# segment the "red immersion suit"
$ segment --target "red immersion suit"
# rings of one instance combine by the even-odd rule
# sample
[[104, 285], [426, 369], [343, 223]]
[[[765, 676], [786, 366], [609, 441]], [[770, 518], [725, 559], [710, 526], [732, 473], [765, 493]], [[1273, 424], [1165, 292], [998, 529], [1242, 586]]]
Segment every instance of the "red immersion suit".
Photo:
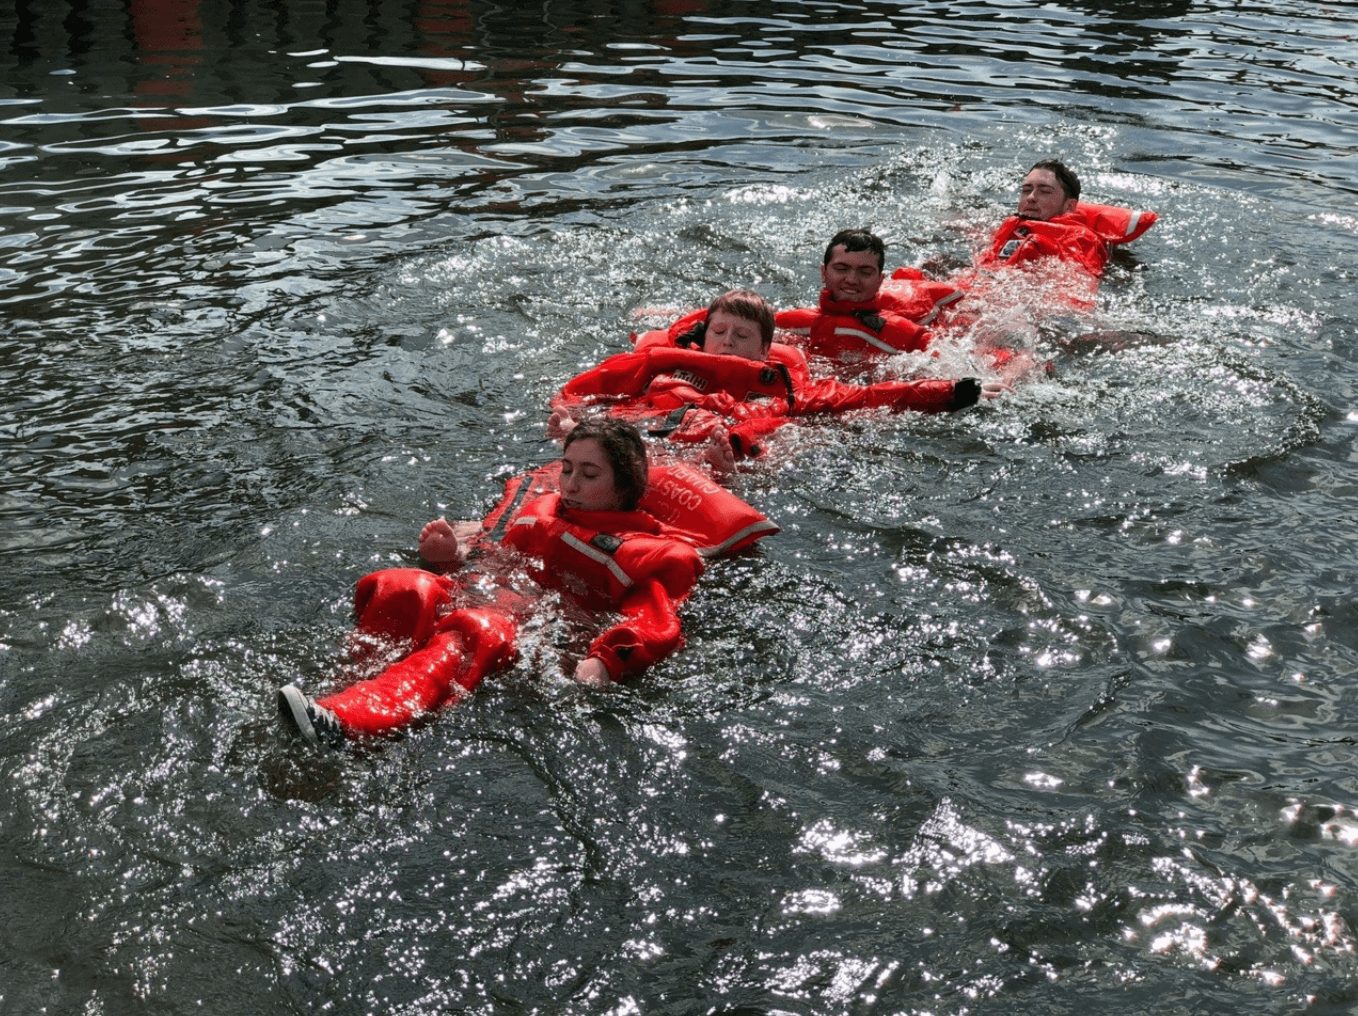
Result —
[[[778, 311], [775, 316], [776, 327], [801, 337], [798, 344], [810, 353], [831, 358], [843, 363], [858, 362], [871, 357], [921, 351], [927, 347], [931, 337], [924, 326], [926, 317], [931, 320], [936, 308], [912, 301], [902, 308], [895, 300], [883, 299], [881, 292], [871, 300], [859, 302], [838, 301], [831, 298], [829, 290], [821, 290], [818, 307], [800, 308]], [[952, 287], [938, 283], [939, 291], [953, 292]], [[919, 318], [912, 318], [911, 313], [919, 313]]]
[[[1060, 310], [1089, 311], [1097, 294], [1098, 282], [1110, 257], [1111, 246], [1133, 241], [1155, 225], [1157, 213], [1082, 202], [1071, 212], [1042, 221], [1010, 216], [997, 228], [986, 249], [979, 254], [974, 267], [947, 280], [970, 299], [948, 305], [939, 316], [938, 328], [958, 328], [973, 325], [981, 314], [1012, 305], [1014, 297], [1001, 295], [1001, 274], [1012, 269], [1044, 273], [1031, 279], [1035, 299], [1055, 302]], [[897, 268], [883, 288], [927, 284], [919, 268]]]
[[1078, 266], [1096, 278], [1101, 275], [1109, 258], [1110, 246], [1133, 241], [1150, 229], [1157, 219], [1157, 213], [1082, 202], [1078, 202], [1074, 211], [1044, 221], [1030, 220], [1012, 216], [1005, 220], [993, 235], [989, 248], [978, 258], [978, 268], [1020, 265], [1051, 257]]
[[727, 426], [734, 449], [741, 454], [758, 454], [758, 439], [797, 416], [872, 408], [934, 412], [950, 411], [976, 403], [981, 389], [976, 379], [889, 381], [868, 385], [851, 385], [832, 378], [813, 379], [799, 351], [774, 343], [765, 362], [639, 341], [638, 351], [618, 354], [567, 382], [552, 403], [554, 411], [603, 402], [617, 415], [642, 422], [653, 434], [683, 441], [706, 441], [718, 426]]
[[[760, 513], [693, 470], [681, 466], [653, 467], [644, 504], [675, 523], [660, 522], [650, 511], [576, 511], [562, 507], [556, 491], [559, 463], [510, 480], [503, 498], [481, 523], [485, 540], [522, 556], [539, 585], [566, 593], [587, 609], [617, 612], [622, 618], [593, 640], [587, 654], [601, 659], [614, 681], [636, 673], [678, 649], [684, 642], [676, 610], [703, 571], [703, 558], [738, 552], [778, 529]], [[355, 611], [359, 633], [412, 644], [415, 650], [377, 675], [316, 702], [335, 713], [346, 732], [373, 734], [397, 728], [473, 690], [485, 675], [508, 665], [514, 659], [517, 618], [532, 608], [534, 602], [506, 588], [496, 593], [492, 606], [457, 606], [467, 598], [465, 578], [412, 568], [380, 569], [362, 578], [355, 589]]]

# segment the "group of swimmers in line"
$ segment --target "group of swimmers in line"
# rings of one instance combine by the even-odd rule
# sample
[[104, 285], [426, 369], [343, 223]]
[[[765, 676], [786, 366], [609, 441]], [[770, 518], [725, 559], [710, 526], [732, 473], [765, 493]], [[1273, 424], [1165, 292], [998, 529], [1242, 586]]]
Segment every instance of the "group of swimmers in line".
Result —
[[[838, 365], [850, 370], [870, 359], [926, 350], [936, 335], [975, 325], [975, 300], [1001, 273], [1056, 259], [1096, 285], [1113, 245], [1135, 239], [1155, 222], [1154, 213], [1081, 203], [1079, 178], [1059, 161], [1042, 161], [1024, 176], [1016, 214], [1005, 220], [971, 268], [948, 279], [933, 279], [915, 267], [884, 274], [885, 246], [873, 233], [856, 228], [835, 234], [824, 253], [818, 306], [777, 312], [756, 292], [734, 289], [664, 329], [633, 336], [634, 346], [568, 381], [553, 400], [547, 430], [564, 443], [560, 460], [511, 480], [500, 503], [480, 522], [429, 521], [419, 533], [419, 554], [426, 567], [384, 569], [362, 577], [355, 590], [355, 663], [377, 673], [315, 700], [292, 683], [278, 690], [278, 709], [286, 726], [309, 742], [338, 746], [348, 738], [397, 730], [472, 692], [484, 677], [514, 661], [518, 627], [549, 589], [586, 611], [618, 614], [573, 668], [576, 682], [599, 687], [635, 674], [680, 648], [683, 641], [678, 610], [711, 559], [741, 552], [778, 527], [719, 483], [741, 458], [758, 455], [769, 433], [799, 416], [864, 408], [940, 412], [961, 409], [1006, 391], [1007, 382], [981, 379], [894, 379], [858, 385], [832, 375]], [[831, 364], [832, 376], [812, 376], [807, 355]], [[651, 461], [643, 431], [667, 450]], [[1071, 294], [1072, 303], [1087, 301], [1092, 289]]]

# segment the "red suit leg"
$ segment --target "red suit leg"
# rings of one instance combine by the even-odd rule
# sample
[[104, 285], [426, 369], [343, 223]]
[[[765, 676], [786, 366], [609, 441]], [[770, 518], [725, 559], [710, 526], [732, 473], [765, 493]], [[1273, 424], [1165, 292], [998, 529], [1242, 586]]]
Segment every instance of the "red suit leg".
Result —
[[457, 584], [449, 577], [414, 568], [394, 568], [376, 571], [361, 578], [355, 588], [356, 637], [352, 641], [351, 655], [357, 659], [365, 658], [376, 640], [391, 642], [407, 641], [415, 646], [422, 646], [434, 632], [437, 620], [450, 604]]
[[439, 622], [439, 629], [423, 646], [369, 680], [359, 682], [334, 695], [317, 700], [316, 704], [332, 711], [348, 733], [375, 734], [401, 727], [474, 689], [485, 675], [508, 664], [514, 658], [516, 625], [509, 615], [487, 607], [454, 611]]
[[455, 679], [462, 689], [471, 692], [485, 675], [509, 665], [515, 657], [517, 624], [510, 614], [494, 608], [483, 607], [461, 609], [448, 614], [438, 625], [441, 632], [457, 632], [462, 636], [467, 652], [465, 665]]
[[356, 683], [336, 694], [317, 700], [316, 704], [332, 711], [339, 719], [346, 732], [376, 734], [404, 726], [441, 705], [447, 697], [466, 657], [462, 636], [455, 632], [436, 634], [422, 647], [384, 670], [374, 678]]

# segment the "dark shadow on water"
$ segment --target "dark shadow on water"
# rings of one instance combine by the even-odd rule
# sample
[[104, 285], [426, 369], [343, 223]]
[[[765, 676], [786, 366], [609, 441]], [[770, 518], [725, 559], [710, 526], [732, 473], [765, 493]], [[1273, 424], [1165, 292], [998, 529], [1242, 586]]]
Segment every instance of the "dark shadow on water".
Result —
[[1078, 356], [1104, 352], [1119, 352], [1136, 348], [1171, 346], [1180, 341], [1177, 337], [1149, 331], [1112, 329], [1086, 332], [1072, 336], [1058, 338], [1057, 343], [1063, 354]]

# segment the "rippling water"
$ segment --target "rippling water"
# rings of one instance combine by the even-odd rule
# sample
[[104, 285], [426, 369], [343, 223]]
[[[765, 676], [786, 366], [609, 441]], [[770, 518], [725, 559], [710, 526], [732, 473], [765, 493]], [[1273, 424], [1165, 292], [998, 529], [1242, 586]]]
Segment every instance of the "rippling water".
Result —
[[[20, 0], [0, 14], [7, 69], [0, 91], [0, 552], [11, 583], [0, 601], [1, 1012], [1081, 1013], [1348, 1012], [1358, 1001], [1358, 811], [1353, 724], [1358, 646], [1355, 401], [1358, 4], [938, 2], [394, 3]], [[371, 568], [412, 560], [416, 527], [432, 514], [479, 515], [509, 472], [548, 456], [542, 406], [567, 375], [624, 345], [627, 331], [745, 283], [784, 307], [812, 301], [823, 241], [841, 225], [869, 224], [889, 238], [891, 264], [959, 264], [1011, 204], [1018, 175], [1050, 153], [1079, 167], [1091, 199], [1159, 210], [1161, 223], [1116, 260], [1091, 319], [1038, 326], [1019, 311], [1007, 326], [1053, 364], [998, 402], [947, 418], [869, 417], [799, 427], [735, 482], [785, 527], [758, 555], [714, 568], [684, 612], [690, 647], [624, 690], [585, 694], [563, 675], [564, 623], [539, 620], [515, 669], [406, 737], [323, 757], [288, 744], [274, 725], [272, 691], [287, 679], [327, 688], [337, 677], [352, 582]], [[975, 369], [962, 345], [926, 368]]]

